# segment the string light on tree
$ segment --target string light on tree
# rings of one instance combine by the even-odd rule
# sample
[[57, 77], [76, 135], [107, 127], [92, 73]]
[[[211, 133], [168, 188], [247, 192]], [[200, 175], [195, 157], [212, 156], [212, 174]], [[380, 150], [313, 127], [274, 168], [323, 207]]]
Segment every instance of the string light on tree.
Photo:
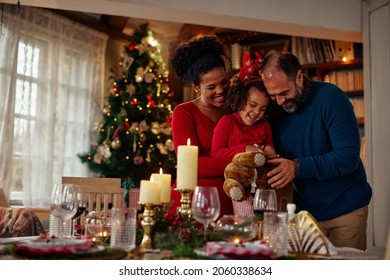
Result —
[[112, 78], [108, 97], [105, 105], [102, 109], [102, 116], [103, 120], [99, 122], [99, 126], [97, 143], [92, 145], [88, 152], [78, 155], [82, 161], [86, 163], [93, 172], [106, 177], [120, 177], [124, 186], [139, 186], [141, 180], [149, 179], [152, 173], [156, 173], [161, 168], [175, 180], [176, 174], [176, 157], [174, 152], [171, 131], [171, 117], [174, 106], [172, 103], [168, 77], [169, 73], [163, 62], [158, 41], [154, 38], [147, 25], [141, 25], [134, 34], [130, 43], [120, 52], [121, 62], [117, 64], [122, 72], [118, 78]]

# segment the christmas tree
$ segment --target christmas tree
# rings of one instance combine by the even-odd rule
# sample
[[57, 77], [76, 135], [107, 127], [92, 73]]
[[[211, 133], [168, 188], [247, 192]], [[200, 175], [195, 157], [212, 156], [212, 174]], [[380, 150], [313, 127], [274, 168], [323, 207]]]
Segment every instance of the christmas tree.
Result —
[[112, 78], [110, 91], [107, 101], [102, 110], [102, 120], [98, 129], [98, 143], [91, 146], [89, 152], [78, 155], [82, 162], [87, 164], [91, 171], [105, 177], [117, 177], [122, 178], [122, 185], [128, 189], [132, 187], [139, 187], [140, 180], [144, 179], [149, 180], [152, 173], [159, 173], [161, 168], [163, 173], [170, 174], [175, 178], [176, 172], [176, 158], [171, 133], [171, 116], [174, 107], [171, 103], [172, 95], [169, 88], [168, 72], [160, 54], [160, 48], [147, 25], [142, 25], [136, 31], [132, 37], [130, 44], [121, 52], [121, 57], [122, 76], [118, 78]]

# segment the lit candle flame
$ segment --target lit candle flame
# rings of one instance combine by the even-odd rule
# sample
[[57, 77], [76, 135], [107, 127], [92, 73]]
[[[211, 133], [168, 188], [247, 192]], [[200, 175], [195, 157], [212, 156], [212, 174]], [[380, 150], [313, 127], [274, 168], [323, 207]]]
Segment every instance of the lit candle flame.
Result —
[[188, 137], [187, 144], [187, 145], [191, 145], [190, 137], [189, 139]]
[[163, 171], [161, 167], [160, 170], [160, 174], [163, 174]]

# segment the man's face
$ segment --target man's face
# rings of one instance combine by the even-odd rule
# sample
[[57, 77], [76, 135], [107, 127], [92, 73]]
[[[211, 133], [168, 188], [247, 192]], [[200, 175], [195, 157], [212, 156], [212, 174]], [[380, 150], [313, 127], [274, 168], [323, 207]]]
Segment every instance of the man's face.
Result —
[[303, 88], [302, 84], [303, 78], [301, 70], [299, 70], [296, 76], [295, 80], [291, 80], [283, 71], [277, 70], [270, 72], [266, 70], [263, 77], [264, 84], [271, 99], [284, 109], [287, 113], [292, 113], [296, 111], [298, 107], [298, 105], [303, 93]]

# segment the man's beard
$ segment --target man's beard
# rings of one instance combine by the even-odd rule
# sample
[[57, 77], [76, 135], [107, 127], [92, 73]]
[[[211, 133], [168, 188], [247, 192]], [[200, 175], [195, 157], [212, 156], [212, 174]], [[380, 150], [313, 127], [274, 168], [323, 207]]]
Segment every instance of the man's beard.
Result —
[[281, 106], [285, 112], [289, 113], [293, 113], [297, 110], [299, 105], [303, 103], [307, 100], [310, 90], [310, 81], [305, 75], [304, 77], [304, 81], [303, 86], [302, 88], [295, 84], [296, 94], [295, 98], [285, 100], [285, 102], [287, 102], [291, 104], [287, 106]]

